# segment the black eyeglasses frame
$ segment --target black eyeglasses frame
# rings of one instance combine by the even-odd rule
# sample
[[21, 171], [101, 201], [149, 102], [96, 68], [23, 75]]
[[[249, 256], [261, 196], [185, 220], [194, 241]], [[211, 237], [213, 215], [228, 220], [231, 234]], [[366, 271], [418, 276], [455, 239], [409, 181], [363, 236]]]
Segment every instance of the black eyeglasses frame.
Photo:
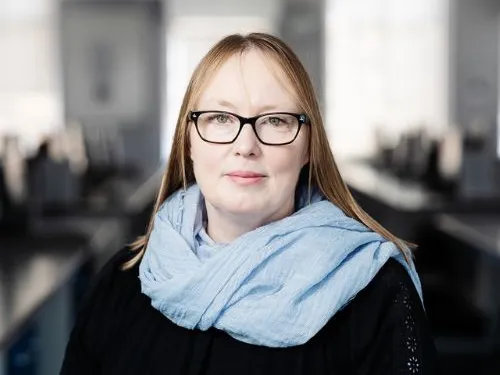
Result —
[[[270, 146], [281, 146], [290, 144], [294, 142], [300, 132], [302, 125], [309, 125], [309, 117], [305, 114], [286, 112], [270, 112], [251, 117], [244, 117], [234, 113], [226, 111], [214, 110], [207, 110], [205, 111], [190, 111], [188, 114], [188, 120], [194, 122], [198, 134], [203, 141], [214, 144], [230, 144], [235, 142], [244, 126], [248, 124], [251, 126], [257, 138], [262, 144]], [[262, 117], [272, 115], [278, 115], [281, 114], [289, 115], [295, 117], [299, 123], [296, 134], [291, 141], [283, 143], [272, 143], [264, 142], [259, 136], [255, 128], [257, 120]], [[217, 113], [230, 115], [236, 117], [240, 122], [240, 127], [233, 140], [224, 142], [220, 142], [210, 141], [204, 138], [198, 128], [198, 118], [205, 113]]]

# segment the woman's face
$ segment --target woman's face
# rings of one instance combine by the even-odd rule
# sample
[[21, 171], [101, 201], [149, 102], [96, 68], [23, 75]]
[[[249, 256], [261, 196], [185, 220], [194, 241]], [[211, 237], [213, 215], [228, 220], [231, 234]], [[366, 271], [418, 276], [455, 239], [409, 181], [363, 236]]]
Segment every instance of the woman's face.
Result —
[[[265, 145], [260, 142], [249, 124], [245, 125], [233, 144], [216, 144], [208, 143], [201, 139], [197, 132], [193, 122], [191, 122], [190, 131], [191, 157], [196, 180], [204, 196], [209, 214], [215, 210], [220, 214], [227, 214], [263, 224], [279, 219], [291, 213], [293, 209], [295, 190], [301, 168], [308, 162], [308, 126], [303, 126], [294, 142], [287, 145], [275, 146]], [[233, 56], [219, 69], [202, 93], [195, 110], [200, 111], [210, 110], [231, 112], [246, 117], [250, 117], [271, 112], [300, 112], [296, 102], [290, 94], [293, 90], [276, 64], [257, 50], [249, 50], [240, 55]], [[217, 121], [226, 120], [220, 117]]]

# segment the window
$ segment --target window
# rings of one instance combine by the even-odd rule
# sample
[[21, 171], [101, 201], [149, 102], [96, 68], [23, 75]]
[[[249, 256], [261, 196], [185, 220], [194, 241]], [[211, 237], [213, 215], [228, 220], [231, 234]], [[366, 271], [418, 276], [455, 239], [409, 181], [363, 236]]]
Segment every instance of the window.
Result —
[[27, 147], [36, 145], [38, 139], [42, 134], [50, 132], [56, 127], [62, 126], [62, 114], [63, 110], [59, 84], [57, 52], [57, 43], [56, 0], [1, 0], [0, 5], [0, 50], [2, 54], [0, 61], [0, 134], [6, 133], [21, 135], [22, 146]]
[[335, 155], [342, 158], [369, 157], [375, 152], [375, 128], [380, 127], [396, 141], [401, 132], [422, 124], [432, 133], [447, 128], [448, 120], [448, 0], [423, 0], [411, 2], [396, 0], [327, 0], [326, 25], [326, 126]]

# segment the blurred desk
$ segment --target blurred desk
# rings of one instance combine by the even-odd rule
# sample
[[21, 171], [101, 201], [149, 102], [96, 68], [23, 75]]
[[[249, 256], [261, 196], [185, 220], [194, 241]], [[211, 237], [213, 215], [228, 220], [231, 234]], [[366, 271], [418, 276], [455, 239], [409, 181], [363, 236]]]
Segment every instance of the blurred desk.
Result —
[[421, 225], [428, 222], [434, 213], [444, 210], [446, 203], [444, 198], [440, 195], [431, 191], [421, 184], [415, 182], [402, 180], [386, 171], [380, 171], [365, 161], [345, 161], [339, 163], [340, 172], [354, 197], [364, 210], [394, 234], [406, 240], [417, 241], [419, 235], [418, 231]]
[[94, 188], [83, 198], [72, 204], [51, 205], [42, 210], [35, 221], [44, 222], [48, 219], [64, 222], [67, 217], [84, 219], [109, 218], [120, 221], [122, 226], [125, 237], [122, 245], [133, 240], [139, 235], [143, 234], [150, 217], [161, 183], [164, 167], [160, 166], [149, 175], [141, 177], [128, 177], [112, 176]]
[[485, 199], [481, 200], [463, 200], [434, 191], [418, 181], [403, 180], [387, 171], [377, 169], [366, 160], [339, 161], [339, 168], [343, 177], [356, 200], [358, 201], [362, 208], [388, 229], [398, 236], [411, 241], [418, 241], [420, 227], [430, 225], [434, 215], [444, 213], [459, 213], [466, 214], [475, 213], [479, 214], [500, 212], [500, 200]]
[[343, 177], [346, 181], [350, 188], [361, 194], [371, 197], [390, 208], [395, 210], [407, 212], [418, 212], [430, 210], [439, 210], [444, 206], [445, 202], [441, 195], [426, 188], [420, 183], [409, 181], [405, 181], [387, 172], [378, 170], [372, 166], [368, 162], [358, 161], [350, 161], [339, 163], [339, 168]]
[[[52, 215], [47, 215], [35, 220], [31, 225], [32, 233], [24, 237], [12, 237], [2, 238], [0, 242], [0, 349], [4, 348], [23, 324], [54, 292], [68, 281], [85, 262], [92, 258], [96, 263], [97, 270], [107, 259], [110, 251], [117, 251], [125, 245], [125, 237], [129, 236], [129, 223], [123, 224], [129, 215], [140, 214], [151, 206], [160, 184], [163, 168], [159, 169], [145, 180], [132, 180], [112, 179], [106, 184], [108, 192], [113, 198], [108, 203], [103, 202], [73, 210], [67, 207]], [[137, 225], [145, 226], [142, 222]]]
[[490, 256], [495, 260], [500, 261], [500, 212], [497, 214], [442, 214], [437, 216], [435, 222], [438, 229], [446, 234], [463, 242], [471, 247], [479, 250]]
[[[66, 344], [81, 294], [93, 272], [98, 270], [111, 256], [128, 242], [144, 231], [161, 182], [163, 166], [150, 175], [135, 178], [114, 176], [104, 180], [83, 199], [71, 205], [62, 204], [37, 211], [30, 221], [30, 232], [22, 237], [3, 233], [0, 242], [0, 375], [9, 374], [13, 366], [21, 369], [21, 374], [53, 375], [59, 371]], [[91, 263], [91, 270], [82, 273], [82, 268]], [[37, 362], [31, 366], [30, 361]]]
[[500, 213], [495, 214], [443, 214], [437, 215], [434, 221], [437, 230], [449, 240], [449, 246], [448, 257], [453, 259], [449, 264], [452, 269], [451, 276], [455, 275], [453, 283], [458, 284], [461, 279], [466, 281], [463, 286], [464, 291], [469, 290], [471, 302], [488, 316], [492, 316], [495, 327], [500, 316], [500, 292], [498, 288], [500, 281]]
[[37, 348], [37, 374], [51, 374], [60, 364], [60, 359], [68, 336], [73, 314], [73, 299], [70, 282], [85, 263], [96, 261], [103, 262], [123, 245], [123, 234], [119, 221], [110, 219], [66, 218], [42, 221], [32, 233], [21, 237], [11, 237], [4, 235], [0, 243], [0, 355], [5, 363], [0, 359], [0, 375], [7, 369], [7, 354], [11, 346], [33, 325], [37, 326], [37, 342], [41, 343]]
[[87, 256], [85, 247], [88, 240], [83, 236], [74, 234], [68, 234], [55, 237], [40, 236], [20, 239], [3, 239], [0, 245], [0, 348], [5, 348], [14, 339], [18, 332], [35, 313], [41, 305], [63, 285], [68, 281]]
[[52, 204], [43, 210], [42, 215], [47, 216], [62, 216], [66, 215], [77, 216], [106, 217], [120, 215], [133, 215], [142, 210], [146, 207], [150, 207], [156, 196], [161, 184], [164, 170], [164, 166], [160, 166], [153, 172], [145, 176], [124, 176], [116, 175], [107, 177], [101, 182], [89, 189], [85, 196], [71, 203]]
[[460, 287], [467, 301], [478, 311], [483, 318], [483, 334], [477, 338], [476, 347], [486, 353], [494, 353], [500, 349], [500, 292], [498, 288], [500, 281], [500, 212], [495, 214], [441, 214], [436, 216], [434, 221], [436, 228], [447, 240], [447, 264], [451, 272], [448, 272], [448, 279], [451, 285]]

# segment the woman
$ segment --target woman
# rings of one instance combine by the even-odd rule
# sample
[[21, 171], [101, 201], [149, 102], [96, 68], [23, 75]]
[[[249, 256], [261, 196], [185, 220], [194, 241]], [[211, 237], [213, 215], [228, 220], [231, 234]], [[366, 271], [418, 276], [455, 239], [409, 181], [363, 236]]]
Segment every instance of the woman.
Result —
[[66, 351], [61, 374], [433, 374], [435, 364], [435, 352], [421, 300], [421, 290], [408, 245], [384, 229], [359, 208], [341, 178], [332, 156], [311, 82], [296, 56], [282, 41], [270, 35], [254, 33], [246, 36], [234, 35], [224, 38], [209, 51], [193, 74], [179, 114], [172, 151], [147, 234], [130, 249], [124, 249], [103, 269], [79, 316]]

